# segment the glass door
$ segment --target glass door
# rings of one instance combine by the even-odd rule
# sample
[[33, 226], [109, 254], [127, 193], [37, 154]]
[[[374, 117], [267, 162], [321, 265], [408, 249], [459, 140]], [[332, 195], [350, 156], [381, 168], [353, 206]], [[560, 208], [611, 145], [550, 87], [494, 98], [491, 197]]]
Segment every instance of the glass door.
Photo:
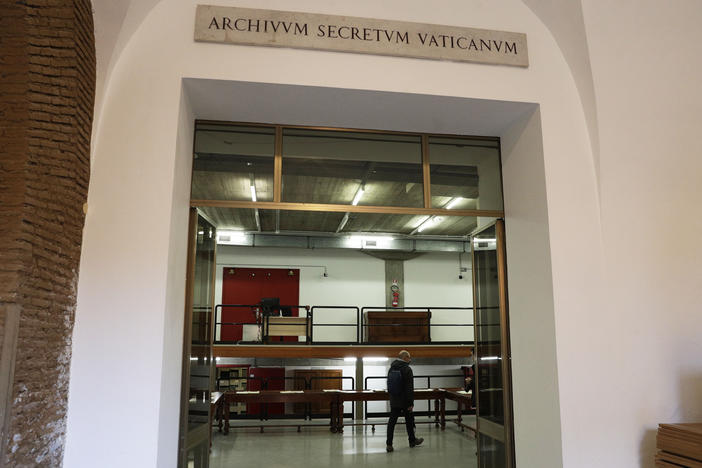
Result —
[[212, 353], [214, 286], [215, 277], [216, 231], [215, 227], [199, 214], [196, 209], [192, 209], [190, 215], [188, 262], [188, 274], [186, 282], [186, 300], [183, 359], [183, 373], [181, 395], [181, 414], [179, 448], [179, 468], [207, 468], [209, 464], [209, 450], [211, 434], [210, 420], [212, 415], [210, 402], [215, 368]]
[[479, 468], [514, 468], [512, 401], [511, 392], [511, 356], [509, 346], [508, 312], [506, 274], [504, 221], [500, 219], [473, 235], [472, 240], [475, 336], [475, 346], [476, 374], [474, 388], [474, 396], [476, 402], [478, 463]]

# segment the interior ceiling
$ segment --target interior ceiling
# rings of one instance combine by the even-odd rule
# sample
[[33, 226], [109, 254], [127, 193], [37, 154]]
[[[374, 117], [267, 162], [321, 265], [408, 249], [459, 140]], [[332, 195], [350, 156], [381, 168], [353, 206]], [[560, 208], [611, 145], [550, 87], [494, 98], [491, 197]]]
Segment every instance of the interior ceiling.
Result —
[[[349, 213], [347, 222], [342, 223], [346, 213], [328, 212], [317, 212], [281, 210], [261, 210], [238, 208], [201, 207], [200, 211], [220, 230], [228, 230], [252, 232], [294, 234], [339, 234], [343, 235], [363, 233], [378, 234], [393, 234], [401, 236], [410, 236], [428, 217], [421, 215], [408, 215], [365, 213]], [[419, 233], [413, 235], [419, 237], [463, 237], [469, 235], [477, 226], [477, 217], [450, 217], [441, 218]], [[255, 218], [258, 210], [258, 224]]]
[[[282, 201], [294, 203], [351, 204], [362, 188], [362, 194], [356, 202], [361, 206], [423, 207], [423, 181], [421, 159], [421, 139], [416, 135], [372, 134], [296, 129], [285, 129], [283, 135]], [[209, 123], [198, 124], [196, 133], [191, 195], [193, 199], [253, 201], [252, 187], [255, 187], [256, 201], [273, 201], [274, 133], [273, 128]], [[476, 226], [476, 218], [447, 217], [433, 218], [431, 225], [418, 232], [417, 228], [430, 218], [425, 215], [401, 215], [383, 214], [257, 210], [245, 209], [206, 208], [202, 211], [221, 229], [274, 233], [389, 233], [402, 235], [467, 236]], [[441, 139], [430, 140], [438, 163], [430, 165], [433, 207], [443, 207], [453, 200], [459, 200], [451, 208], [476, 209], [479, 192], [479, 161], [486, 159], [498, 160], [499, 156], [497, 140], [453, 139], [449, 145]], [[460, 163], [440, 164], [451, 159], [452, 151]]]
[[257, 122], [347, 128], [362, 128], [423, 133], [463, 135], [500, 136], [524, 115], [533, 112], [537, 104], [525, 102], [502, 101], [418, 94], [308, 86], [185, 78], [184, 84], [195, 119], [243, 122]]

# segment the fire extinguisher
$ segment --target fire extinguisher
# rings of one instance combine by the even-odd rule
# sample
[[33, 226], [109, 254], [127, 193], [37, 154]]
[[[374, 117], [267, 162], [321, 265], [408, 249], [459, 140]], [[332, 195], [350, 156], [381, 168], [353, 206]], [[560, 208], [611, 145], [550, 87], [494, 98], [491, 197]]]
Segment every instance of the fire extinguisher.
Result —
[[391, 286], [392, 297], [392, 301], [391, 303], [393, 307], [398, 307], [399, 305], [399, 293], [400, 289], [397, 280], [393, 280], [393, 284]]

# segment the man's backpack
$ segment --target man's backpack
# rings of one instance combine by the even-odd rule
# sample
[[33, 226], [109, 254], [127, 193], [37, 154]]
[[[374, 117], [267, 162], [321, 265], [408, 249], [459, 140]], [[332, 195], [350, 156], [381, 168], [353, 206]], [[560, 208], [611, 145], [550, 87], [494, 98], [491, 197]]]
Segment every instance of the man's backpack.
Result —
[[403, 381], [403, 377], [400, 369], [391, 369], [388, 374], [387, 381], [387, 385], [388, 393], [393, 396], [398, 396], [402, 394], [404, 389]]

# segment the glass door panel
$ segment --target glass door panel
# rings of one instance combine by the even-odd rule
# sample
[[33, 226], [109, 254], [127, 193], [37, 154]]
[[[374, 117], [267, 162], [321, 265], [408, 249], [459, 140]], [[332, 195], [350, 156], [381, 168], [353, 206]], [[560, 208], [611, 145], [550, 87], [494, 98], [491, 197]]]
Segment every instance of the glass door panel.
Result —
[[472, 237], [475, 321], [476, 333], [475, 341], [476, 377], [475, 391], [478, 438], [478, 465], [482, 468], [513, 468], [511, 379], [507, 308], [506, 270], [504, 240], [504, 220], [498, 220]]
[[193, 209], [190, 216], [188, 270], [186, 289], [185, 337], [184, 341], [181, 418], [180, 433], [179, 468], [207, 468], [209, 464], [210, 426], [211, 409], [210, 400], [213, 387], [212, 327], [216, 240], [216, 229]]

